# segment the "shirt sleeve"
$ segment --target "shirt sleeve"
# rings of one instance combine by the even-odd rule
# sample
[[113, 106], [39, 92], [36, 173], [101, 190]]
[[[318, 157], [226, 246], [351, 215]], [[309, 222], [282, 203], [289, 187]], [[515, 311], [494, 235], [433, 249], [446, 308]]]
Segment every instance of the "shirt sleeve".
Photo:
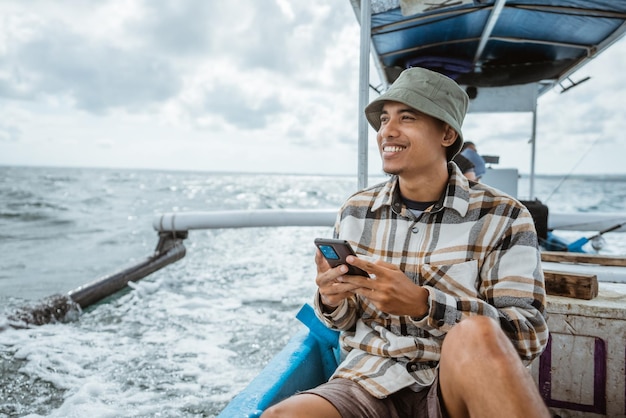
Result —
[[329, 328], [341, 331], [349, 330], [353, 328], [356, 322], [356, 296], [348, 299], [344, 299], [340, 305], [331, 312], [325, 312], [321, 300], [321, 296], [318, 289], [314, 299], [314, 307], [317, 317]]
[[429, 313], [422, 319], [413, 318], [414, 324], [435, 335], [442, 335], [448, 332], [451, 327], [466, 317], [476, 315], [488, 316], [498, 320], [502, 328], [514, 345], [522, 360], [529, 362], [544, 350], [548, 337], [548, 330], [545, 318], [545, 287], [536, 235], [531, 217], [524, 214], [513, 221], [507, 232], [496, 247], [487, 254], [479, 274], [479, 287], [477, 296], [451, 294], [431, 286], [424, 286], [429, 293]]
[[[321, 300], [321, 296], [318, 289], [316, 292], [314, 299], [314, 309], [317, 317], [329, 328], [341, 331], [349, 330], [354, 327], [357, 319], [356, 308], [357, 305], [356, 296], [343, 300], [342, 303], [331, 312], [325, 312]], [[343, 206], [339, 212], [335, 222], [333, 238], [338, 239], [341, 221], [341, 214], [345, 206]]]

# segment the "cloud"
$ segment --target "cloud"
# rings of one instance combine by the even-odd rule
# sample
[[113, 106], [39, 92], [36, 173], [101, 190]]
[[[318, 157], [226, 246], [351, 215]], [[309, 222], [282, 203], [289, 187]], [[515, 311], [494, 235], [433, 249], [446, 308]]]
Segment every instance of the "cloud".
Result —
[[[43, 99], [68, 101], [80, 109], [99, 114], [116, 107], [135, 112], [147, 107], [165, 105], [172, 101], [184, 103], [183, 90], [197, 89], [205, 92], [204, 109], [187, 106], [192, 112], [202, 110], [221, 113], [226, 121], [233, 122], [239, 117], [243, 128], [262, 128], [265, 120], [282, 111], [281, 98], [265, 94], [260, 100], [251, 94], [267, 86], [278, 92], [287, 79], [292, 84], [304, 83], [311, 89], [332, 79], [337, 84], [347, 80], [347, 75], [333, 69], [321, 68], [327, 59], [326, 45], [332, 41], [333, 26], [347, 17], [333, 12], [330, 6], [300, 2], [280, 5], [273, 1], [206, 2], [198, 1], [128, 2], [130, 11], [120, 12], [121, 2], [97, 3], [95, 13], [104, 15], [102, 26], [110, 27], [108, 35], [83, 24], [71, 24], [72, 20], [52, 14], [36, 16], [26, 8], [20, 9], [6, 38], [10, 38], [0, 62], [13, 69], [0, 75], [0, 95], [7, 98], [35, 101]], [[74, 9], [67, 2], [63, 5], [75, 21], [85, 21], [86, 7]], [[198, 68], [211, 69], [214, 79], [194, 76]], [[241, 74], [259, 76], [256, 81]], [[120, 20], [117, 26], [105, 20]], [[228, 67], [228, 73], [219, 70], [219, 66]], [[235, 115], [237, 106], [242, 109]]]
[[255, 129], [262, 129], [266, 127], [268, 119], [282, 111], [283, 107], [278, 97], [271, 95], [267, 97], [249, 97], [249, 95], [244, 87], [228, 83], [218, 83], [204, 93], [204, 105], [202, 109], [203, 113], [220, 114], [224, 119], [228, 123], [244, 130]]
[[225, 22], [219, 22], [223, 17], [218, 10], [223, 2], [210, 2], [198, 0], [192, 0], [183, 2], [173, 1], [162, 1], [156, 2], [146, 1], [138, 2], [141, 12], [141, 19], [129, 19], [124, 26], [128, 37], [142, 40], [142, 48], [158, 51], [163, 54], [180, 58], [188, 55], [192, 56], [210, 52], [213, 38], [210, 28], [223, 27]]
[[[322, 172], [353, 172], [357, 150], [359, 26], [348, 1], [266, 0], [214, 1], [86, 0], [5, 0], [0, 3], [0, 104], [4, 116], [0, 124], [0, 164], [12, 163], [39, 164], [43, 163], [118, 166], [189, 167], [188, 159], [196, 159], [195, 167], [264, 171], [315, 170]], [[592, 79], [561, 96], [555, 91], [540, 98], [538, 120], [538, 151], [547, 162], [539, 170], [556, 169], [549, 156], [558, 151], [574, 162], [588, 143], [599, 137], [597, 149], [611, 141], [620, 141], [626, 122], [618, 105], [624, 92], [617, 74], [626, 71], [626, 54], [613, 54], [609, 66], [601, 56], [596, 67], [585, 68], [575, 76], [592, 75]], [[501, 166], [528, 166], [532, 118], [527, 114], [507, 114], [494, 117], [468, 116], [463, 129], [466, 136], [479, 144], [481, 151], [501, 156]], [[378, 174], [380, 164], [372, 134], [369, 130], [370, 167]], [[375, 66], [371, 67], [372, 84], [377, 84]], [[624, 49], [625, 40], [611, 48]]]
[[73, 102], [77, 108], [96, 113], [117, 107], [133, 110], [169, 99], [180, 90], [180, 77], [172, 66], [162, 58], [142, 49], [127, 49], [101, 42], [76, 31], [59, 20], [48, 20], [42, 21], [25, 18], [18, 24], [23, 25], [31, 24], [29, 36], [9, 45], [1, 61], [13, 70], [4, 73], [0, 79], [0, 96], [32, 101], [44, 98], [60, 98]]

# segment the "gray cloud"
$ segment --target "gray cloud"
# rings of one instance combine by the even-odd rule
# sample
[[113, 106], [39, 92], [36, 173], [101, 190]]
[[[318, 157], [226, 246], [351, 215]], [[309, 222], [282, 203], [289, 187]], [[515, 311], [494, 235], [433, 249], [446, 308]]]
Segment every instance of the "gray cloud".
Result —
[[181, 2], [175, 1], [145, 2], [143, 6], [148, 10], [141, 21], [129, 21], [126, 26], [126, 31], [131, 35], [143, 40], [147, 47], [167, 55], [185, 59], [211, 59], [220, 56], [228, 56], [240, 64], [242, 69], [251, 68], [287, 69], [290, 57], [284, 46], [294, 27], [280, 11], [274, 0], [226, 2], [210, 2], [199, 0]]
[[40, 37], [23, 45], [16, 54], [16, 61], [31, 83], [26, 89], [31, 95], [67, 95], [76, 101], [77, 107], [96, 113], [118, 106], [132, 108], [167, 99], [173, 96], [178, 92], [181, 83], [173, 68], [165, 61], [144, 51], [130, 51], [106, 45], [98, 44], [82, 39], [79, 35], [60, 30], [50, 32], [55, 36]]
[[256, 104], [251, 104], [251, 100], [245, 96], [238, 86], [231, 84], [219, 83], [206, 92], [203, 109], [204, 112], [221, 115], [225, 120], [241, 129], [260, 129], [265, 128], [268, 120], [271, 116], [279, 113], [284, 110], [280, 101], [277, 97], [273, 96], [263, 99]]
[[303, 68], [319, 65], [324, 60], [325, 46], [333, 42], [332, 34], [347, 24], [356, 24], [354, 16], [348, 13], [349, 7], [331, 9], [323, 18], [315, 14], [320, 7], [304, 1], [290, 1], [289, 5], [293, 8], [293, 17], [285, 15], [274, 0], [255, 0], [231, 2], [210, 2], [196, 0], [183, 2], [146, 2], [145, 7], [151, 8], [143, 20], [127, 30], [145, 40], [151, 47], [166, 53], [188, 58], [209, 59], [218, 56], [227, 56], [239, 64], [242, 69], [266, 69], [285, 75], [293, 74]]
[[[91, 113], [102, 114], [114, 109], [146, 113], [163, 111], [165, 103], [177, 105], [183, 120], [199, 121], [209, 115], [221, 117], [224, 122], [245, 130], [260, 130], [290, 111], [299, 97], [317, 96], [318, 101], [305, 108], [333, 107], [321, 90], [349, 91], [354, 75], [341, 66], [327, 65], [329, 49], [339, 43], [340, 28], [357, 25], [349, 6], [313, 5], [307, 1], [288, 1], [293, 13], [285, 13], [274, 0], [243, 0], [235, 2], [208, 2], [200, 0], [151, 2], [139, 0], [117, 25], [103, 20], [104, 27], [114, 27], [110, 37], [90, 36], [54, 17], [54, 13], [41, 13], [34, 20], [25, 7], [21, 27], [28, 28], [29, 35], [9, 44], [3, 55], [0, 51], [0, 66], [10, 70], [0, 73], [0, 97], [33, 101], [48, 99], [64, 102]], [[305, 144], [310, 135], [310, 117], [303, 111], [288, 129], [297, 129], [290, 141]], [[219, 79], [202, 79], [197, 69], [224, 64], [235, 67], [231, 77], [223, 76]], [[80, 23], [81, 14], [98, 8], [86, 0], [69, 12], [77, 14], [71, 19]], [[250, 74], [258, 75], [264, 92], [258, 92]], [[204, 91], [201, 100], [189, 99], [197, 90]], [[283, 87], [294, 85], [293, 95], [289, 98]], [[237, 72], [244, 73], [245, 83], [237, 83]], [[322, 70], [324, 74], [323, 86], [319, 86]], [[70, 8], [71, 3], [64, 3], [63, 7]]]
[[168, 99], [176, 94], [182, 85], [175, 69], [165, 61], [144, 51], [130, 51], [88, 41], [73, 33], [58, 28], [53, 31], [47, 31], [47, 35], [31, 40], [12, 53], [11, 59], [13, 69], [11, 78], [0, 83], [0, 94], [6, 97], [26, 99], [32, 100], [41, 95], [64, 96], [75, 100], [77, 107], [92, 112], [98, 113], [114, 107], [125, 107], [130, 109]]
[[225, 22], [221, 21], [219, 11], [221, 4], [230, 2], [214, 2], [198, 0], [189, 0], [185, 2], [175, 1], [144, 2], [143, 6], [147, 11], [140, 21], [131, 20], [126, 23], [125, 28], [129, 35], [142, 40], [148, 48], [172, 56], [178, 57], [187, 55], [192, 56], [196, 55], [203, 56], [211, 52], [211, 28], [218, 26], [223, 27]]
[[[250, 26], [240, 33], [236, 42], [243, 52], [238, 57], [242, 65], [253, 68], [265, 68], [286, 75], [298, 71], [299, 67], [308, 62], [320, 63], [319, 57], [322, 52], [319, 48], [312, 48], [304, 42], [308, 38], [298, 37], [298, 42], [293, 42], [298, 33], [311, 23], [313, 19], [309, 10], [299, 10], [292, 22], [278, 10], [276, 4], [272, 2], [270, 7], [257, 8], [254, 12], [254, 20], [265, 24]], [[318, 46], [325, 43], [323, 38], [317, 38]]]
[[100, 113], [117, 106], [132, 110], [171, 98], [177, 94], [182, 84], [175, 66], [149, 50], [140, 48], [126, 49], [108, 42], [99, 42], [74, 31], [59, 21], [50, 19], [28, 29], [32, 34], [27, 40], [9, 43], [4, 56], [0, 56], [0, 65], [11, 70], [0, 77], [0, 96], [17, 99], [32, 100], [48, 96], [57, 96], [72, 99], [77, 107], [95, 113]]
[[[132, 110], [165, 101], [176, 96], [182, 88], [182, 78], [189, 66], [199, 62], [227, 56], [244, 71], [262, 68], [275, 72], [277, 77], [286, 76], [296, 77], [299, 71], [321, 65], [327, 45], [334, 40], [329, 36], [332, 25], [346, 25], [346, 15], [329, 11], [322, 19], [314, 14], [316, 9], [306, 2], [293, 2], [289, 5], [294, 8], [293, 18], [285, 15], [274, 1], [209, 2], [198, 0], [182, 2], [175, 1], [145, 2], [142, 6], [146, 14], [139, 19], [128, 19], [122, 28], [131, 39], [123, 48], [110, 42], [88, 38], [59, 21], [49, 18], [40, 22], [38, 27], [28, 28], [35, 34], [26, 41], [11, 44], [6, 55], [0, 57], [0, 65], [10, 69], [9, 76], [0, 77], [0, 96], [31, 100], [44, 96], [58, 96], [73, 99], [77, 107], [98, 114], [116, 106]], [[338, 72], [337, 77], [346, 77]]]

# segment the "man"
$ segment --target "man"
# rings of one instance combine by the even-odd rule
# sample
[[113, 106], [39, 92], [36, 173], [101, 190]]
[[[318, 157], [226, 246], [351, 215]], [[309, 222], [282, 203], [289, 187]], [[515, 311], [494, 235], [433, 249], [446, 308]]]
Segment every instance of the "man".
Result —
[[468, 103], [468, 96], [454, 81], [440, 74], [420, 68], [406, 69], [388, 91], [366, 106], [366, 117], [376, 132], [384, 171], [392, 175], [388, 181], [355, 194], [341, 207], [334, 236], [349, 240], [359, 256], [348, 258], [347, 262], [368, 272], [372, 278], [348, 275], [345, 264], [331, 269], [320, 253], [316, 254], [318, 292], [315, 303], [316, 313], [329, 327], [342, 331], [340, 342], [344, 358], [329, 382], [290, 398], [267, 410], [262, 417], [525, 417], [550, 417], [548, 412], [525, 365], [544, 350], [548, 335], [544, 316], [545, 292], [535, 229], [530, 215], [521, 203], [486, 186], [468, 181], [451, 160], [462, 147], [461, 127]]
[[461, 150], [460, 155], [466, 158], [471, 161], [475, 168], [475, 176], [478, 181], [484, 175], [486, 171], [486, 167], [485, 162], [482, 156], [478, 154], [476, 146], [473, 142], [469, 141], [465, 141], [462, 146]]
[[452, 161], [458, 166], [461, 171], [465, 176], [467, 178], [472, 181], [477, 181], [476, 173], [474, 164], [460, 153], [459, 153], [454, 156]]

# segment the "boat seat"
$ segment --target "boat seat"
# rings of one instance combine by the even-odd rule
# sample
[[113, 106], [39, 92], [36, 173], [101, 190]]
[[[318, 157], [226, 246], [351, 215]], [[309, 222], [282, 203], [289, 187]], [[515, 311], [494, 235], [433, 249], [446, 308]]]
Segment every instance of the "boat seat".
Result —
[[540, 241], [546, 241], [548, 237], [548, 215], [549, 213], [548, 206], [544, 204], [539, 200], [535, 199], [536, 200], [522, 200], [521, 203], [525, 205], [530, 212], [534, 222], [538, 237]]

